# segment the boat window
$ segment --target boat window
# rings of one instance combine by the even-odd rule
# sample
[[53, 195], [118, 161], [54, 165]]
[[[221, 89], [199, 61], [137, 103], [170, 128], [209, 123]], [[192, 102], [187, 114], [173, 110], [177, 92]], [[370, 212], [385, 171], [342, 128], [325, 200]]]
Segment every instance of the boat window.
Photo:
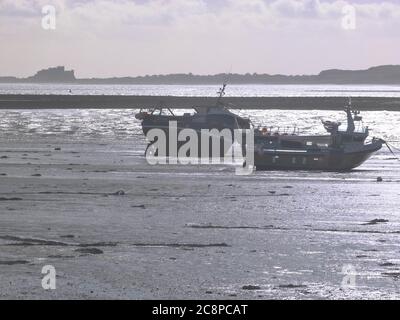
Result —
[[306, 144], [308, 146], [312, 146], [313, 143], [311, 141], [307, 141]]
[[313, 159], [315, 160], [313, 161], [318, 161], [320, 159], [317, 157]]

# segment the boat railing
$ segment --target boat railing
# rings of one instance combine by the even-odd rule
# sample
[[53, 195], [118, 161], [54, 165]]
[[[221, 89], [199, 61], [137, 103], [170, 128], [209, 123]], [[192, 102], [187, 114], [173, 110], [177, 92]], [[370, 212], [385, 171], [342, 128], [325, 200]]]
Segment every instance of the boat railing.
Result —
[[162, 106], [158, 107], [141, 108], [138, 113], [144, 113], [153, 115], [158, 113], [160, 115], [170, 115], [175, 116], [174, 112], [168, 107], [164, 106]]
[[263, 126], [259, 125], [254, 127], [256, 130], [263, 135], [268, 136], [278, 136], [282, 135], [287, 136], [289, 135], [296, 136], [300, 134], [300, 130], [301, 129], [296, 126], [279, 127], [271, 126]]

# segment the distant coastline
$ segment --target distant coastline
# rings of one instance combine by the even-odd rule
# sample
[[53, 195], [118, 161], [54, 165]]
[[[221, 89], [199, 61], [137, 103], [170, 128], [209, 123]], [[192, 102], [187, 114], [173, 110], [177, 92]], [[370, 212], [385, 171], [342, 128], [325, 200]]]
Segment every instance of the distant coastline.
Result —
[[251, 74], [227, 74], [205, 75], [183, 74], [151, 75], [132, 77], [90, 78], [76, 78], [74, 74], [74, 70], [66, 70], [64, 66], [54, 67], [38, 71], [35, 75], [25, 78], [21, 78], [10, 76], [0, 76], [0, 83], [59, 83], [82, 84], [135, 84], [158, 85], [216, 85], [226, 81], [230, 84], [243, 84], [300, 85], [332, 84], [345, 85], [400, 85], [400, 65], [387, 65], [374, 67], [364, 70], [339, 70], [337, 69], [325, 70], [316, 75], [279, 75], [259, 74], [255, 73]]

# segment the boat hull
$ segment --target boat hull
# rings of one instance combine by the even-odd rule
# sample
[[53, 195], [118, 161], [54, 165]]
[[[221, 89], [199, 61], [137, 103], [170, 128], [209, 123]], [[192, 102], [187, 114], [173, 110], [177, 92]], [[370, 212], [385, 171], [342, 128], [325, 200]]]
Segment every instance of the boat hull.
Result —
[[256, 170], [305, 170], [328, 171], [349, 171], [359, 166], [369, 159], [373, 153], [381, 149], [382, 144], [378, 142], [372, 144], [363, 146], [363, 150], [350, 151], [330, 149], [321, 152], [315, 151], [285, 150], [265, 152], [265, 150], [262, 154], [255, 152], [255, 162]]

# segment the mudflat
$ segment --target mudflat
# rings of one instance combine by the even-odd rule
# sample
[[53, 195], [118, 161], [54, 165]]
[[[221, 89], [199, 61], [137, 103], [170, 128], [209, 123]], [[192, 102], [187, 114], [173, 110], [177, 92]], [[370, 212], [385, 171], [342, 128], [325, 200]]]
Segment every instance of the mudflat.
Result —
[[[149, 166], [143, 155], [145, 144], [141, 135], [129, 141], [110, 138], [78, 138], [60, 134], [47, 137], [27, 136], [8, 138], [2, 135], [0, 146], [0, 298], [26, 298], [153, 299], [215, 299], [334, 298], [399, 298], [400, 261], [397, 256], [400, 242], [399, 190], [400, 174], [399, 162], [386, 153], [378, 153], [362, 167], [350, 173], [294, 172], [258, 172], [249, 176], [235, 176], [233, 166]], [[46, 265], [54, 266], [57, 273], [56, 290], [43, 290], [41, 269]], [[355, 275], [355, 288], [344, 287], [349, 270]], [[377, 175], [383, 178], [383, 182], [377, 182]]]

